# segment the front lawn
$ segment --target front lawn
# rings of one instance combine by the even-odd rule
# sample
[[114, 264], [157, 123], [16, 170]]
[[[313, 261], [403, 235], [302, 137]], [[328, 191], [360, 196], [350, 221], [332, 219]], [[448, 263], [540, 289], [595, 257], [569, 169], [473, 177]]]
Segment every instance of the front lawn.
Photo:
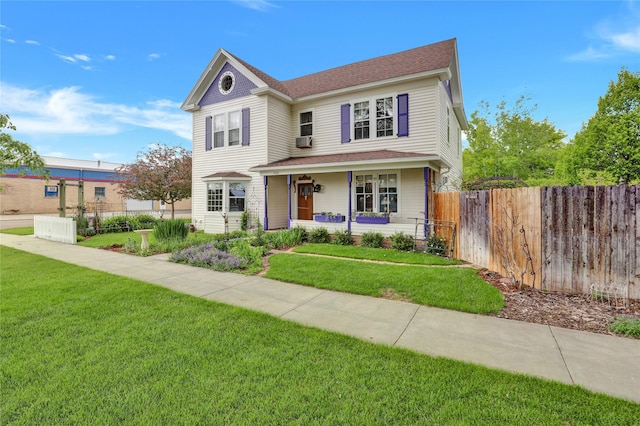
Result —
[[395, 297], [416, 303], [467, 312], [484, 314], [497, 312], [505, 305], [499, 290], [482, 280], [473, 268], [457, 267], [452, 268], [380, 264], [350, 260], [314, 257], [291, 254], [279, 254], [269, 257], [270, 266], [266, 273], [266, 277], [283, 281], [321, 288], [377, 297]]
[[294, 253], [316, 254], [348, 258], [380, 261], [398, 263], [422, 265], [461, 265], [462, 261], [424, 253], [398, 251], [398, 250], [378, 248], [371, 248], [359, 246], [345, 246], [333, 244], [306, 244], [294, 248]]
[[0, 246], [0, 270], [2, 278], [2, 296], [0, 300], [0, 416], [3, 424], [53, 425], [102, 424], [432, 424], [444, 425], [515, 424], [585, 425], [598, 424], [637, 425], [638, 404], [594, 393], [580, 388], [428, 356], [306, 327], [266, 315], [173, 292], [153, 285], [88, 269]]

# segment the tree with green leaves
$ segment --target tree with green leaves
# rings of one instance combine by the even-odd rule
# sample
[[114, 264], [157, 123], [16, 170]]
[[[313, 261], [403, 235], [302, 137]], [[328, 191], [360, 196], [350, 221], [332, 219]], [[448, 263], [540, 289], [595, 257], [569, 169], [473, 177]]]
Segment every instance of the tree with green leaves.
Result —
[[4, 114], [0, 114], [0, 175], [5, 173], [7, 169], [19, 169], [19, 174], [24, 175], [30, 169], [32, 173], [45, 176], [45, 164], [43, 159], [31, 147], [28, 143], [14, 140], [11, 134], [6, 133], [5, 129], [16, 131], [16, 127], [11, 123], [9, 115]]
[[523, 181], [530, 185], [545, 184], [553, 181], [554, 177], [555, 164], [558, 154], [564, 147], [563, 139], [566, 135], [546, 119], [539, 121], [531, 117], [537, 106], [530, 107], [527, 103], [530, 99], [521, 96], [511, 109], [503, 100], [492, 113], [489, 102], [481, 101], [481, 111], [476, 110], [471, 115], [467, 137], [470, 146], [463, 151], [464, 182], [472, 182], [493, 177], [510, 178]]
[[192, 159], [191, 152], [181, 147], [171, 147], [160, 144], [153, 146], [146, 151], [138, 153], [136, 160], [133, 164], [126, 164], [116, 169], [119, 179], [119, 193], [127, 198], [137, 200], [159, 200], [171, 206], [171, 218], [175, 218], [175, 202], [191, 197], [192, 185]]
[[640, 72], [633, 73], [623, 67], [618, 74], [617, 82], [611, 81], [606, 94], [599, 98], [597, 111], [575, 136], [570, 146], [573, 154], [567, 166], [569, 177], [573, 183], [580, 183], [586, 178], [597, 175], [606, 177], [610, 176], [614, 184], [627, 184], [640, 181]]

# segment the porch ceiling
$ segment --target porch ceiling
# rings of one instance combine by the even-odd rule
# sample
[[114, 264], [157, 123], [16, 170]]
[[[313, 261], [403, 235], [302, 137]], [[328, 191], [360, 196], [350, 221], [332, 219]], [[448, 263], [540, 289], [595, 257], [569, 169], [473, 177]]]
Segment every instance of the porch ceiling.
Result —
[[439, 171], [440, 167], [451, 167], [446, 161], [438, 155], [409, 152], [385, 150], [370, 151], [302, 157], [293, 157], [266, 164], [253, 167], [249, 170], [258, 172], [263, 176], [276, 175], [281, 175], [304, 172], [324, 173], [367, 170], [384, 168], [403, 169], [429, 167]]

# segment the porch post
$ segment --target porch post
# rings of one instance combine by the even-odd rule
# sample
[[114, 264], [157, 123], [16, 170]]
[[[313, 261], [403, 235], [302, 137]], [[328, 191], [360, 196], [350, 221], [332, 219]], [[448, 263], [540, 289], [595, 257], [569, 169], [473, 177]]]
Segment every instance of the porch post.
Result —
[[348, 200], [347, 223], [347, 227], [348, 231], [351, 231], [351, 219], [352, 201], [351, 197], [352, 185], [352, 171], [348, 171], [347, 173], [348, 187]]
[[287, 228], [291, 228], [291, 207], [292, 209], [291, 202], [291, 195], [292, 175], [290, 174], [287, 175], [288, 196], [288, 224]]
[[429, 188], [430, 170], [428, 167], [424, 167], [424, 196], [425, 194], [424, 203], [424, 216], [426, 222], [429, 218]]
[[267, 197], [268, 191], [268, 176], [263, 176], [264, 195], [265, 205], [263, 223], [263, 228], [264, 230], [268, 230], [268, 195]]

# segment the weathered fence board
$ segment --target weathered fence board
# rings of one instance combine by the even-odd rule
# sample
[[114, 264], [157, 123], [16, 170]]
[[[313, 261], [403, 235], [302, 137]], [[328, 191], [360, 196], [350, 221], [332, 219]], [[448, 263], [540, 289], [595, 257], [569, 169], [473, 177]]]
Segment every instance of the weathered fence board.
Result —
[[440, 192], [435, 194], [434, 219], [440, 221], [446, 221], [455, 223], [456, 227], [456, 232], [454, 248], [452, 255], [455, 258], [459, 258], [460, 236], [460, 193], [456, 192]]
[[519, 188], [515, 189], [497, 189], [491, 191], [491, 221], [490, 225], [491, 239], [491, 247], [489, 261], [489, 269], [494, 270], [504, 276], [510, 276], [530, 286], [540, 288], [542, 283], [541, 265], [542, 259], [541, 236], [541, 208], [540, 188]]
[[472, 263], [482, 266], [488, 267], [489, 263], [490, 239], [490, 198], [491, 196], [489, 191], [471, 191], [460, 193], [460, 248], [459, 250], [460, 258]]
[[521, 264], [528, 262], [522, 247], [524, 234], [534, 275], [528, 274], [524, 282], [528, 285], [553, 291], [589, 294], [595, 287], [604, 288], [611, 286], [624, 289], [628, 298], [640, 299], [640, 185], [622, 186], [601, 187], [551, 187], [436, 194], [434, 219], [455, 221], [458, 225], [458, 235], [456, 257], [505, 275], [504, 262], [500, 259], [498, 235], [502, 232], [502, 245], [505, 241], [504, 232], [511, 236], [507, 246], [512, 247], [515, 259]]

